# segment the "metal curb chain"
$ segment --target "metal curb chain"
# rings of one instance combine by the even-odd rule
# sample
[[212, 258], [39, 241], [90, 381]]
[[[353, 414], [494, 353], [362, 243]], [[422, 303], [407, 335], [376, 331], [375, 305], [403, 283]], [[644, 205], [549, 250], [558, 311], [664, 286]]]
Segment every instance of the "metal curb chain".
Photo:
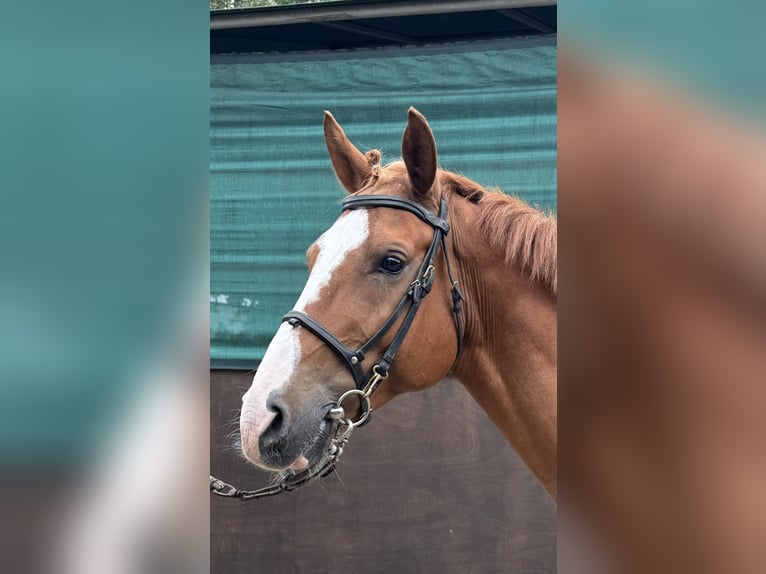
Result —
[[[366, 386], [364, 391], [353, 389], [341, 395], [336, 404], [328, 413], [328, 418], [337, 421], [335, 432], [325, 455], [319, 463], [301, 472], [284, 476], [275, 484], [256, 490], [241, 490], [215, 477], [210, 474], [210, 492], [218, 496], [239, 499], [244, 501], [273, 496], [285, 492], [289, 492], [307, 484], [315, 479], [325, 477], [335, 470], [335, 465], [341, 456], [353, 430], [367, 421], [372, 411], [369, 395], [388, 375], [384, 377], [375, 372]], [[353, 421], [345, 417], [345, 412], [342, 406], [343, 401], [353, 395], [360, 395], [363, 408], [362, 413], [358, 420]]]

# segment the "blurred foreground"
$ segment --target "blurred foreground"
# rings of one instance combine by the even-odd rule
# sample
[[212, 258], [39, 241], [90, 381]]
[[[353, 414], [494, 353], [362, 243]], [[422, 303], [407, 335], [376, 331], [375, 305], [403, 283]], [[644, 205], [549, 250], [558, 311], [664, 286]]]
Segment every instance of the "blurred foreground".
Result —
[[[209, 563], [208, 540], [209, 509], [205, 479], [208, 463], [208, 359], [205, 295], [183, 321], [178, 319], [171, 330], [178, 338], [158, 348], [134, 368], [141, 374], [125, 383], [131, 388], [122, 391], [119, 408], [105, 401], [99, 408], [114, 410], [114, 415], [97, 430], [90, 449], [65, 464], [54, 451], [51, 461], [44, 460], [45, 451], [31, 452], [23, 464], [6, 457], [1, 482], [0, 506], [3, 510], [0, 522], [0, 551], [5, 571], [32, 573], [93, 574], [185, 573], [207, 572]], [[69, 423], [89, 427], [88, 420]]]
[[61, 2], [5, 3], [0, 24], [0, 321], [0, 550], [4, 573], [67, 572], [81, 574], [207, 571], [208, 497], [204, 484], [208, 461], [207, 229], [208, 53], [209, 7], [204, 3], [116, 3], [86, 0], [74, 6]]
[[713, 106], [699, 96], [615, 60], [605, 64], [563, 44], [559, 61], [559, 223], [560, 227], [559, 372], [559, 572], [726, 573], [766, 573], [766, 199], [766, 142], [752, 118]]

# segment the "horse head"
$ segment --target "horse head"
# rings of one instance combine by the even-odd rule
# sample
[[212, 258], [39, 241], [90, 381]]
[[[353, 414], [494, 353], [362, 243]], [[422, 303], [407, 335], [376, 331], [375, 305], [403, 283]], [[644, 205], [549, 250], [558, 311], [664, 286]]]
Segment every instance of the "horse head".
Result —
[[[348, 194], [341, 216], [306, 250], [309, 278], [293, 310], [276, 333], [243, 400], [240, 423], [243, 452], [250, 461], [263, 469], [301, 471], [318, 463], [326, 451], [338, 418], [332, 414], [339, 405], [350, 419], [362, 417], [368, 399], [376, 409], [400, 393], [423, 389], [443, 379], [454, 363], [460, 343], [460, 322], [453, 313], [460, 296], [451, 274], [447, 257], [449, 224], [439, 182], [435, 139], [427, 122], [420, 113], [411, 107], [402, 140], [402, 160], [382, 167], [380, 151], [360, 152], [348, 139], [329, 111], [324, 114], [325, 143], [337, 178]], [[363, 389], [377, 375], [373, 389], [363, 398]]]

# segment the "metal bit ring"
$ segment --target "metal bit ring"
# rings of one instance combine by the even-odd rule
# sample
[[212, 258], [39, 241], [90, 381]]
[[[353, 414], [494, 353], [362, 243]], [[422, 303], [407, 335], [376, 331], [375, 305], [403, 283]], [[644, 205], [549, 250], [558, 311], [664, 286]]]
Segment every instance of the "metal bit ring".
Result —
[[368, 419], [372, 410], [370, 399], [362, 390], [356, 389], [352, 389], [342, 394], [337, 401], [337, 405], [341, 406], [344, 401], [349, 397], [356, 395], [358, 395], [362, 404], [362, 413], [359, 419], [355, 421], [349, 419], [345, 419], [344, 422], [353, 428], [362, 424]]

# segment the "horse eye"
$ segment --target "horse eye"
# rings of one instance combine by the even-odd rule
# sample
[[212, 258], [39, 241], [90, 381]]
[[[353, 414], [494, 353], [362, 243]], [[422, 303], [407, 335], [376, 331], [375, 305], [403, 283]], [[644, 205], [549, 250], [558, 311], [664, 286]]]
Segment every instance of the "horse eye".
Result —
[[381, 270], [387, 273], [393, 274], [397, 274], [401, 272], [404, 267], [404, 262], [400, 259], [396, 257], [392, 256], [386, 256], [381, 262], [380, 266]]

